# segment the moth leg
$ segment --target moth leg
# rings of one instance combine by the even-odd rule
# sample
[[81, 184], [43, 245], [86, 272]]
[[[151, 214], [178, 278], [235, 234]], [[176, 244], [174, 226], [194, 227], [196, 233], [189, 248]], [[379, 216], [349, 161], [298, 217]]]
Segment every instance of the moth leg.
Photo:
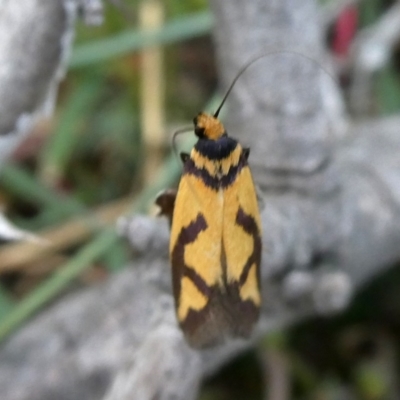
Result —
[[175, 189], [167, 189], [165, 190], [164, 190], [158, 194], [155, 200], [155, 204], [160, 208], [158, 215], [162, 216], [160, 215], [166, 216], [169, 222], [169, 223], [171, 227], [172, 222], [173, 214], [177, 192], [177, 190]]

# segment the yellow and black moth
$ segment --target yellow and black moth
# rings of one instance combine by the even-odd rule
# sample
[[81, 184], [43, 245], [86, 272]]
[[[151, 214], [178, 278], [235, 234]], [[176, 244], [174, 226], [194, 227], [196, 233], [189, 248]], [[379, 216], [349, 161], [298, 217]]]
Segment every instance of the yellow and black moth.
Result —
[[190, 154], [182, 153], [183, 171], [177, 192], [167, 191], [160, 195], [156, 202], [161, 208], [161, 213], [169, 215], [171, 222], [171, 233], [169, 250], [172, 267], [172, 280], [177, 318], [188, 342], [191, 346], [199, 348], [216, 344], [228, 337], [248, 337], [258, 319], [261, 304], [260, 283], [261, 239], [261, 224], [255, 188], [248, 163], [249, 149], [241, 146], [239, 142], [228, 136], [223, 125], [218, 118], [219, 112], [237, 77], [214, 115], [199, 113], [194, 119], [194, 132], [198, 139]]

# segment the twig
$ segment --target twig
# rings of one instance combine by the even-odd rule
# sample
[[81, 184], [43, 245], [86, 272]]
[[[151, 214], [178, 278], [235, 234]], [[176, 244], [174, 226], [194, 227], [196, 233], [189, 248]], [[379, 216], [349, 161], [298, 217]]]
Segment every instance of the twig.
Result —
[[267, 376], [266, 385], [266, 393], [265, 400], [286, 400], [290, 399], [290, 383], [287, 358], [280, 350], [271, 348], [265, 349], [262, 350], [263, 361]]
[[22, 269], [28, 267], [30, 263], [39, 261], [39, 260], [49, 256], [50, 254], [58, 252], [80, 243], [89, 237], [94, 231], [107, 225], [113, 224], [118, 217], [123, 213], [127, 211], [132, 203], [132, 198], [128, 197], [97, 208], [89, 217], [77, 217], [71, 221], [55, 228], [46, 229], [36, 234], [48, 243], [44, 244], [37, 244], [26, 242], [11, 243], [0, 248], [0, 272]]
[[[144, 139], [146, 155], [144, 158], [144, 173], [145, 183], [148, 184], [153, 179], [161, 160], [163, 147], [165, 143], [165, 120], [164, 93], [163, 58], [163, 50], [158, 46], [144, 49], [141, 53], [141, 123], [142, 135]], [[140, 19], [143, 32], [150, 31], [155, 31], [160, 28], [163, 22], [163, 4], [158, 0], [142, 0], [140, 4]]]

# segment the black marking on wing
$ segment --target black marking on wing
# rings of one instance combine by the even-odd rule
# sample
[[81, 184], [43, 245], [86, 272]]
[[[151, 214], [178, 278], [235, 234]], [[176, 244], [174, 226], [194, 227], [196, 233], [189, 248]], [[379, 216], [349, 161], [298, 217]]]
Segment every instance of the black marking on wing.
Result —
[[231, 166], [227, 174], [220, 177], [216, 177], [211, 175], [205, 168], [198, 168], [192, 159], [185, 160], [184, 169], [184, 174], [192, 175], [197, 177], [203, 181], [205, 185], [212, 189], [216, 191], [226, 188], [233, 184], [241, 170], [248, 165], [247, 160], [244, 154], [242, 154], [237, 165]]
[[202, 310], [196, 311], [190, 308], [184, 321], [180, 321], [180, 324], [190, 345], [197, 348], [202, 348], [212, 346], [223, 342], [230, 337], [249, 337], [252, 331], [253, 327], [259, 316], [259, 308], [250, 300], [243, 301], [240, 296], [238, 282], [228, 287], [229, 291], [221, 291], [221, 287], [215, 286], [210, 288], [208, 304]]
[[199, 178], [203, 181], [205, 185], [216, 191], [222, 188], [225, 188], [233, 184], [236, 179], [238, 174], [245, 165], [246, 164], [239, 162], [238, 166], [232, 166], [227, 174], [219, 178], [217, 177], [211, 176], [207, 170], [203, 168], [201, 169], [196, 167], [192, 159], [188, 159], [184, 166], [184, 173], [189, 175], [193, 175]]
[[255, 220], [251, 215], [246, 214], [240, 206], [236, 218], [236, 223], [243, 228], [245, 232], [252, 236], [254, 242], [253, 251], [243, 268], [239, 281], [239, 283], [241, 286], [246, 282], [250, 269], [253, 264], [256, 264], [257, 272], [257, 279], [260, 284], [260, 275], [261, 249], [261, 239], [259, 230]]
[[181, 280], [183, 276], [189, 277], [204, 295], [208, 296], [208, 287], [204, 280], [191, 268], [186, 265], [185, 266], [184, 255], [185, 246], [190, 243], [193, 243], [201, 232], [207, 229], [208, 225], [203, 215], [199, 213], [196, 219], [187, 226], [182, 228], [179, 234], [175, 245], [171, 255], [171, 263], [173, 268], [172, 279], [174, 296], [177, 305], [178, 305], [181, 288]]

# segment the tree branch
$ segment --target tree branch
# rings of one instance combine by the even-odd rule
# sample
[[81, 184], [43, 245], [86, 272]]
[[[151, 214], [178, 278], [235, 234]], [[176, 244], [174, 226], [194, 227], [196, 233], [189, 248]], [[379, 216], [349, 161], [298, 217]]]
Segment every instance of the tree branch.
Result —
[[74, 24], [78, 7], [83, 7], [87, 21], [93, 23], [99, 22], [100, 9], [96, 4], [102, 4], [97, 0], [57, 0], [53, 1], [33, 0], [4, 1], [1, 6], [0, 21], [0, 90], [0, 164], [4, 162], [31, 130], [40, 116], [48, 116], [52, 114], [56, 98], [58, 85], [63, 76], [74, 34]]

